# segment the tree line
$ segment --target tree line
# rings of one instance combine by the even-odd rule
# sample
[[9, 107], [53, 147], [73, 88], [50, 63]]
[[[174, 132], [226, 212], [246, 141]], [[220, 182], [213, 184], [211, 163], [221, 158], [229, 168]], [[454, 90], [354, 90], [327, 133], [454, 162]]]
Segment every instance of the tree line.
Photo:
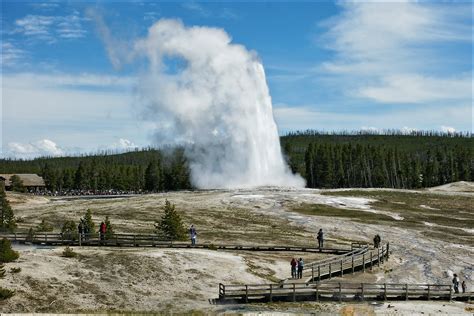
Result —
[[[332, 133], [312, 131], [293, 132], [281, 137], [282, 150], [292, 171], [300, 174], [306, 179], [308, 188], [364, 187], [418, 188], [433, 186], [455, 181], [472, 181], [474, 176], [474, 166], [473, 139], [469, 133], [414, 132], [410, 134], [387, 131], [387, 135], [383, 134], [346, 132]], [[37, 173], [45, 179], [48, 190], [62, 192], [74, 190], [84, 190], [103, 191], [112, 190], [134, 192], [156, 192], [192, 189], [190, 177], [189, 162], [185, 156], [183, 148], [148, 149], [118, 154], [102, 154], [74, 157], [44, 157], [31, 160], [0, 159], [0, 173]]]
[[305, 150], [304, 163], [304, 172], [308, 187], [313, 188], [377, 187], [394, 188], [402, 188], [409, 189], [435, 186], [462, 180], [471, 182], [474, 172], [472, 154], [472, 149], [457, 146], [453, 148], [437, 148], [413, 153], [409, 153], [402, 150], [381, 145], [375, 146], [370, 145], [334, 144], [326, 144], [310, 143]]

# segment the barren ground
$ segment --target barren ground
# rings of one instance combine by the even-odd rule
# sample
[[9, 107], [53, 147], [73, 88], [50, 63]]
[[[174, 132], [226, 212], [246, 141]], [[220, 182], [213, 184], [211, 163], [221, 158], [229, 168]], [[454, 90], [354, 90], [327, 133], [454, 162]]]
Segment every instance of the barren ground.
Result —
[[[456, 273], [472, 287], [474, 279], [474, 223], [472, 182], [424, 191], [359, 189], [326, 191], [307, 189], [263, 188], [248, 190], [179, 192], [111, 199], [54, 199], [16, 194], [8, 195], [16, 215], [20, 219], [19, 230], [37, 226], [44, 219], [53, 225], [58, 232], [64, 221], [70, 219], [77, 221], [89, 207], [97, 224], [109, 215], [117, 232], [152, 233], [154, 221], [160, 218], [165, 199], [175, 203], [187, 226], [192, 223], [197, 227], [199, 242], [239, 244], [278, 244], [301, 245], [315, 244], [315, 234], [320, 227], [325, 231], [328, 246], [348, 247], [353, 240], [369, 242], [377, 232], [384, 241], [390, 241], [393, 254], [390, 260], [379, 269], [349, 277], [351, 281], [369, 281], [411, 283], [450, 283], [452, 273]], [[380, 314], [419, 314], [423, 313], [472, 314], [473, 305], [461, 303], [396, 302], [385, 304], [286, 303], [239, 305], [211, 305], [208, 300], [218, 297], [218, 283], [268, 283], [288, 277], [290, 257], [303, 257], [307, 263], [322, 258], [322, 256], [296, 253], [261, 253], [188, 249], [168, 249], [85, 247], [73, 249], [80, 254], [77, 259], [61, 257], [62, 248], [28, 246], [16, 246], [21, 256], [17, 262], [7, 264], [7, 271], [12, 267], [21, 267], [22, 271], [16, 274], [8, 273], [1, 286], [16, 290], [16, 295], [0, 304], [0, 312], [52, 312], [57, 313], [123, 311], [138, 312], [213, 313], [230, 312], [240, 313], [283, 312], [305, 313]]]

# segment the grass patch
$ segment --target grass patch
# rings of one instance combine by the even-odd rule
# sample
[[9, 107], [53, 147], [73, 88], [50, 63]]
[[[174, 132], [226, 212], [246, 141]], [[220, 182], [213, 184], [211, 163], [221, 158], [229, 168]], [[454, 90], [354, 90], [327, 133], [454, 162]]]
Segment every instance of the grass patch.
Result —
[[[382, 214], [372, 214], [364, 212], [349, 210], [348, 216], [357, 221], [369, 222], [383, 224], [387, 224], [395, 226], [415, 228], [419, 230], [426, 236], [442, 240], [447, 240], [464, 244], [472, 243], [472, 234], [461, 229], [472, 229], [474, 226], [474, 214], [472, 211], [472, 196], [435, 194], [423, 192], [416, 192], [376, 190], [349, 190], [347, 191], [327, 191], [320, 193], [324, 195], [368, 198], [377, 200], [369, 203], [371, 207], [377, 210], [397, 213], [405, 219], [401, 221], [385, 220]], [[333, 216], [338, 216], [337, 212], [347, 212], [341, 209], [331, 210], [325, 206], [327, 212]], [[431, 223], [431, 226], [425, 225], [425, 223]], [[327, 214], [321, 214], [322, 217]]]
[[391, 223], [395, 220], [389, 216], [382, 214], [374, 213], [365, 211], [361, 211], [352, 209], [343, 209], [321, 204], [305, 204], [293, 207], [292, 210], [299, 213], [307, 215], [322, 216], [345, 218], [357, 221], [367, 223], [377, 223], [384, 222]]

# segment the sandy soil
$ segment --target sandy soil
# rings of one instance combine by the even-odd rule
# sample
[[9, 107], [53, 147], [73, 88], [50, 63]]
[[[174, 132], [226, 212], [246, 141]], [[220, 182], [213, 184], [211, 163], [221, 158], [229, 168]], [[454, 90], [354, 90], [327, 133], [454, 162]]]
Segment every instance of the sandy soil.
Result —
[[[304, 189], [260, 188], [252, 190], [177, 192], [107, 200], [52, 200], [45, 198], [9, 194], [16, 215], [21, 218], [20, 229], [36, 226], [43, 218], [55, 225], [57, 230], [65, 219], [77, 220], [90, 207], [98, 224], [108, 214], [119, 232], [152, 232], [154, 221], [160, 217], [165, 199], [172, 201], [183, 216], [186, 225], [193, 223], [197, 226], [199, 242], [278, 244], [295, 244], [306, 245], [315, 243], [314, 237], [319, 227], [324, 229], [329, 246], [347, 247], [351, 241], [370, 241], [376, 233], [381, 234], [383, 241], [390, 241], [393, 254], [386, 264], [372, 273], [358, 274], [344, 279], [358, 282], [449, 283], [453, 273], [457, 273], [472, 287], [474, 280], [474, 235], [472, 231], [465, 232], [472, 238], [461, 244], [424, 236], [414, 226], [404, 225], [404, 214], [400, 212], [374, 209], [369, 198], [322, 195], [320, 190]], [[308, 303], [253, 304], [245, 306], [211, 305], [208, 300], [218, 297], [218, 283], [266, 283], [288, 277], [289, 259], [293, 256], [303, 256], [306, 262], [322, 258], [306, 254], [231, 252], [191, 249], [176, 250], [162, 249], [78, 248], [79, 257], [71, 259], [61, 257], [62, 248], [39, 248], [28, 246], [18, 246], [21, 256], [19, 261], [7, 264], [7, 271], [12, 267], [21, 267], [22, 271], [17, 274], [8, 273], [1, 285], [18, 291], [14, 297], [0, 304], [0, 312], [153, 311], [221, 313], [225, 311], [254, 313], [269, 312], [310, 313], [315, 311], [323, 313], [390, 314], [473, 314], [467, 310], [473, 306], [459, 303], [446, 303], [394, 302], [389, 305]], [[387, 215], [393, 219], [393, 225], [360, 222], [345, 218], [306, 215], [292, 211], [292, 207], [306, 204], [322, 204], [349, 211], [354, 210]], [[441, 198], [449, 198], [457, 192], [450, 189], [450, 197], [440, 191]], [[422, 204], [426, 211], [433, 207], [428, 204]], [[473, 214], [467, 211], [466, 218], [472, 218]], [[472, 194], [462, 190], [461, 195]]]

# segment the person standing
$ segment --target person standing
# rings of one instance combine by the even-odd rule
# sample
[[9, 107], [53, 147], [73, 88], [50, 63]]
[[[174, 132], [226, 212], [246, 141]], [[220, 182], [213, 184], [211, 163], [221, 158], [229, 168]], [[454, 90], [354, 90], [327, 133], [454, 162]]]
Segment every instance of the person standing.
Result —
[[298, 278], [300, 279], [302, 278], [302, 274], [304, 267], [304, 263], [302, 258], [301, 257], [298, 261]]
[[324, 234], [322, 229], [320, 229], [317, 235], [318, 245], [319, 245], [319, 249], [322, 249], [323, 247], [324, 238]]
[[296, 278], [297, 276], [296, 269], [297, 265], [297, 261], [294, 257], [291, 261], [291, 274], [292, 278]]
[[376, 234], [373, 240], [374, 244], [374, 248], [379, 248], [381, 242], [381, 238], [379, 234]]
[[466, 293], [467, 287], [465, 280], [463, 280], [461, 285], [462, 291], [462, 293]]
[[189, 230], [191, 241], [191, 245], [194, 246], [196, 245], [196, 239], [197, 233], [195, 228], [192, 224]]
[[78, 232], [80, 240], [81, 241], [85, 240], [84, 239], [84, 227], [82, 219], [81, 220], [78, 226]]
[[100, 234], [100, 239], [101, 241], [105, 240], [106, 226], [104, 222], [102, 221], [100, 225], [100, 230], [99, 228]]
[[452, 281], [454, 290], [455, 293], [459, 293], [459, 279], [456, 273], [455, 275], [454, 273]]

